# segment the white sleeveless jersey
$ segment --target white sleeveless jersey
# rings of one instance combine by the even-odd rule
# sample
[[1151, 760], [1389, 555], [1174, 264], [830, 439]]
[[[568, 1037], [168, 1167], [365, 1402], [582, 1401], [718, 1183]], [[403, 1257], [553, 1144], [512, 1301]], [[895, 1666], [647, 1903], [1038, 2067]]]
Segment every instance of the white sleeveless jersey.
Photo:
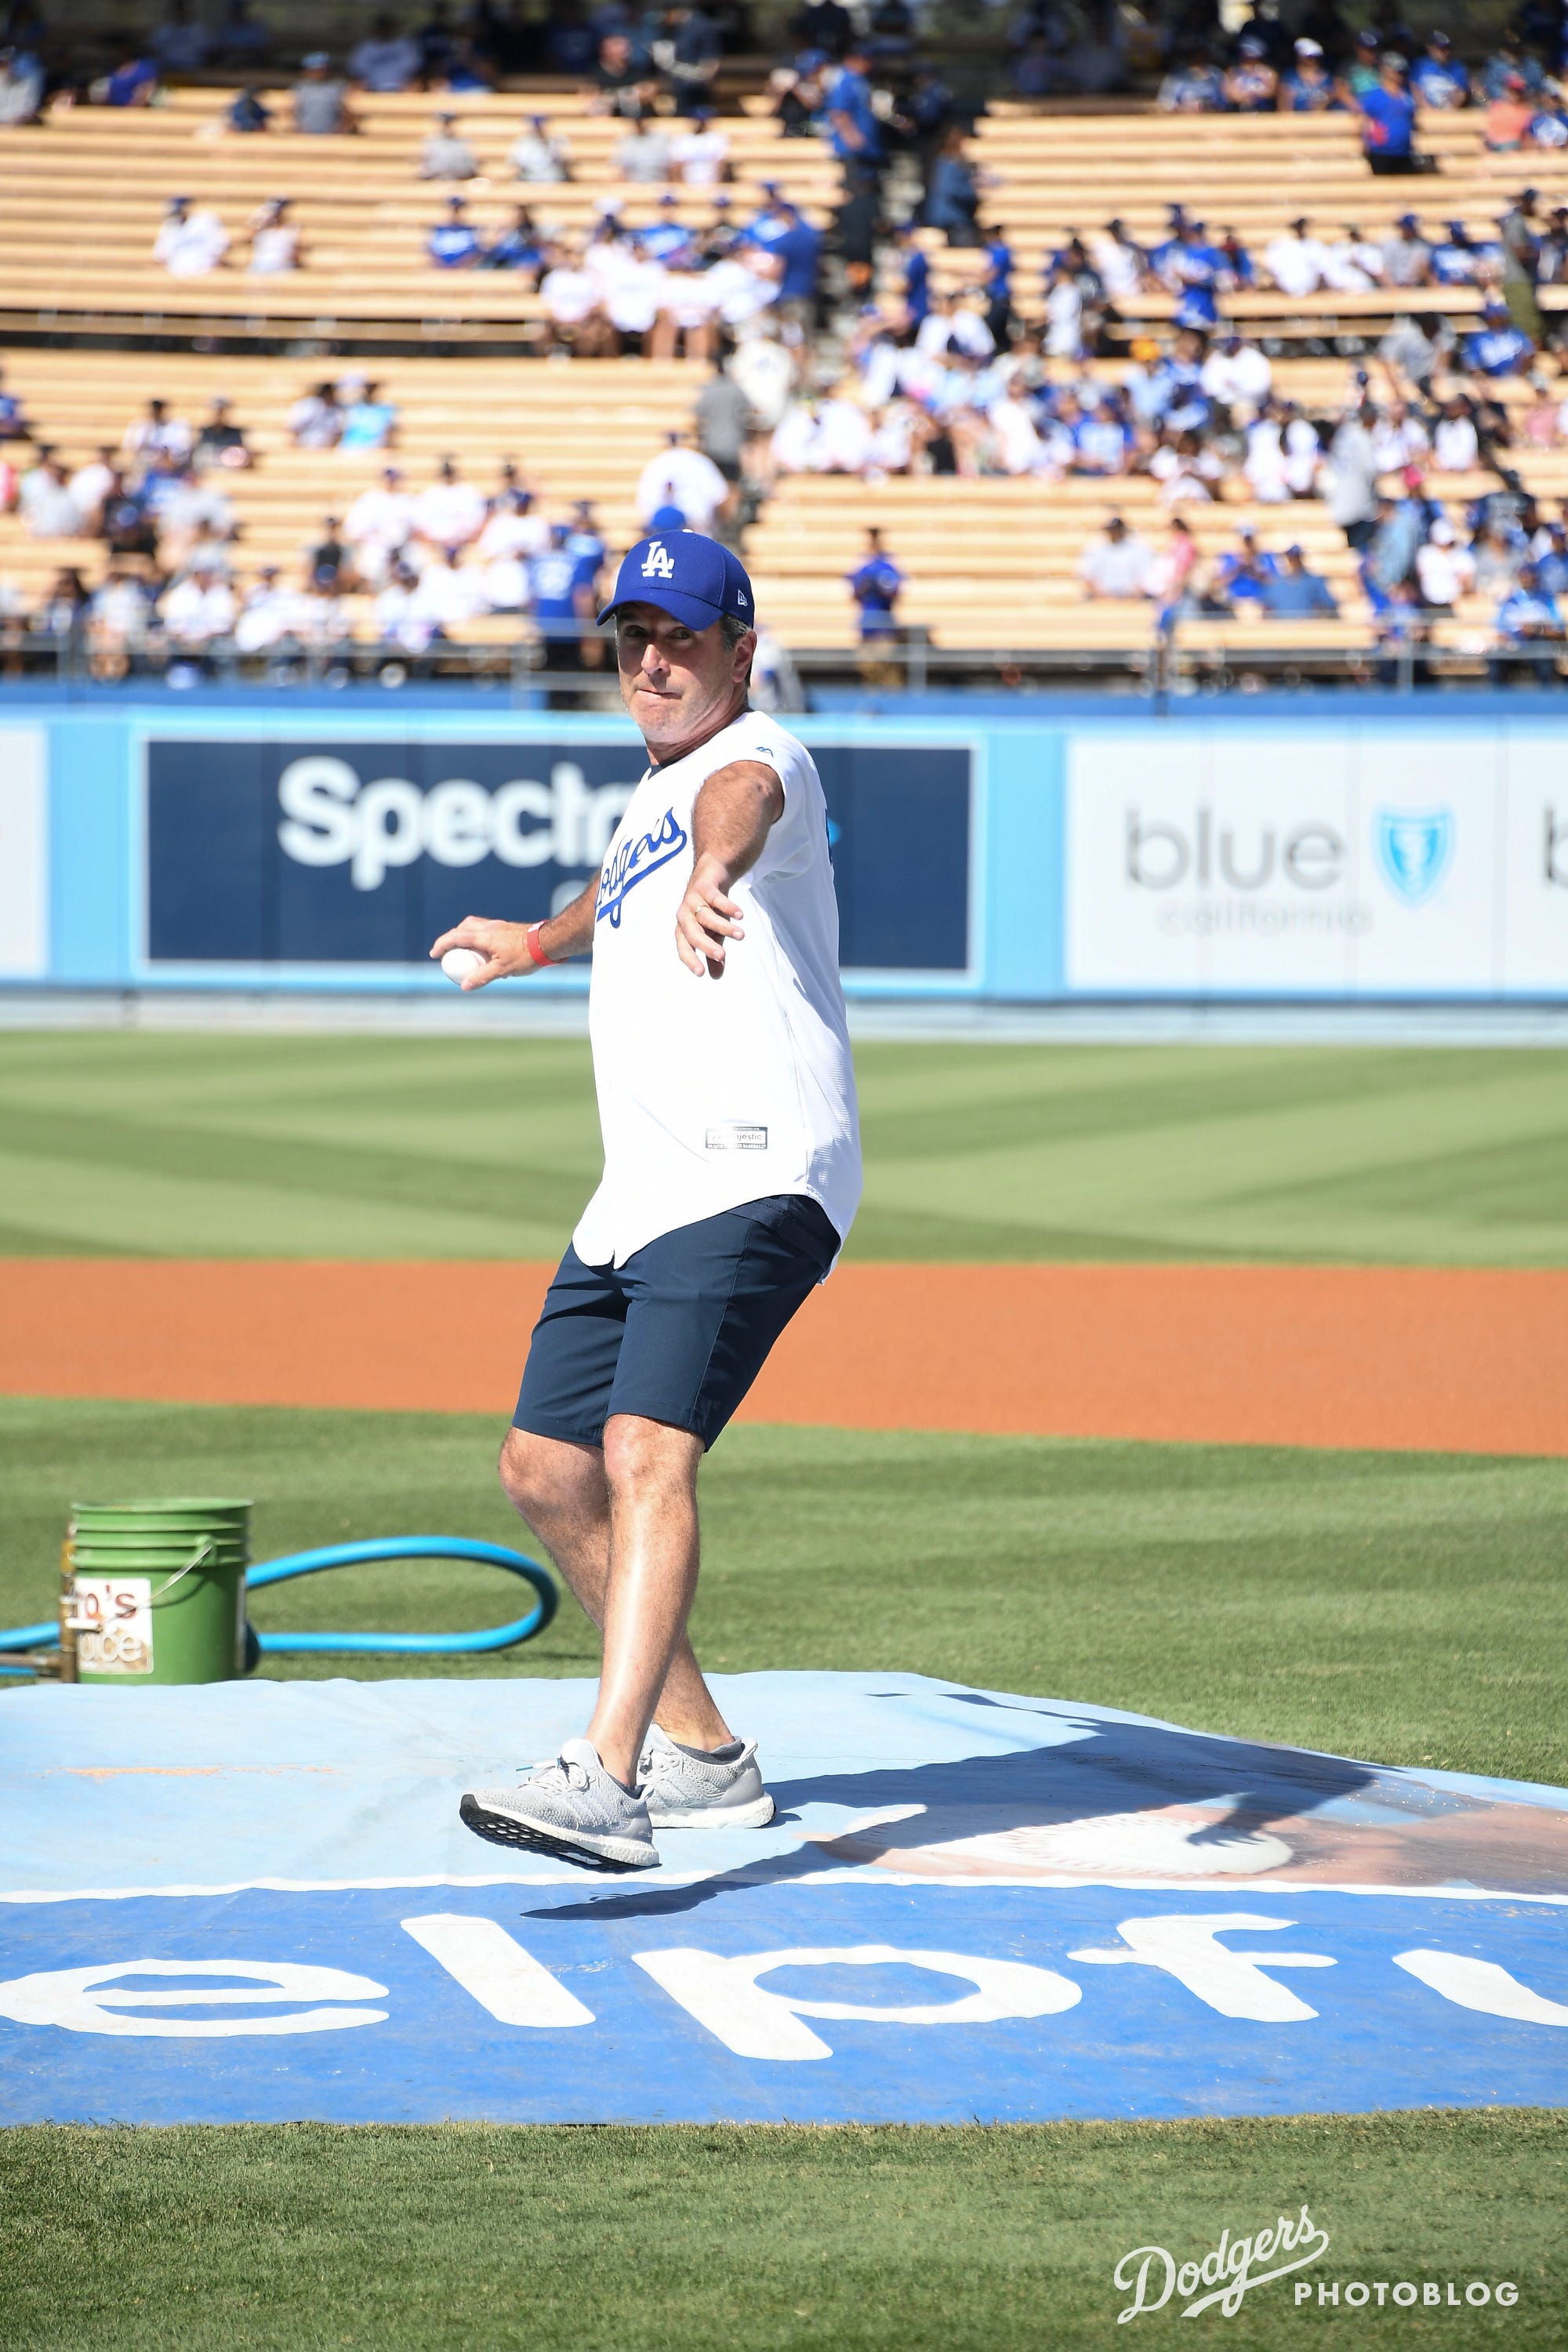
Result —
[[[857, 1102], [838, 963], [838, 927], [823, 789], [808, 751], [766, 715], [750, 709], [692, 754], [645, 773], [610, 845], [597, 886], [589, 1024], [605, 1154], [604, 1175], [572, 1238], [584, 1263], [618, 1265], [658, 1235], [768, 1195], [798, 1193], [816, 1200], [843, 1240], [858, 1207], [861, 1181]], [[780, 777], [785, 805], [755, 865], [733, 887], [745, 937], [729, 943], [722, 978], [694, 975], [676, 951], [675, 918], [693, 869], [692, 808], [708, 776], [739, 759], [764, 762]]]

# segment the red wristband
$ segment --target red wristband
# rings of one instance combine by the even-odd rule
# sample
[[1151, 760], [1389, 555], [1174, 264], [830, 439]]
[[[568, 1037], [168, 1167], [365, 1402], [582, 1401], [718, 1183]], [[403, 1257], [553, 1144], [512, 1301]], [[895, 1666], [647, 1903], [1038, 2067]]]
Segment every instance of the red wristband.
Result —
[[541, 923], [536, 922], [528, 927], [525, 936], [525, 942], [529, 955], [536, 967], [544, 968], [552, 964], [552, 961], [542, 950], [540, 941]]

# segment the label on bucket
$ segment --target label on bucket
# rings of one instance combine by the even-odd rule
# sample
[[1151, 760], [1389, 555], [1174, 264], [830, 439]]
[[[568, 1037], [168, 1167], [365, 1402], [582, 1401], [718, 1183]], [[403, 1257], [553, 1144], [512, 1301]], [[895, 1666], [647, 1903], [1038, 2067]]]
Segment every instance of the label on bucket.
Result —
[[153, 1664], [153, 1622], [151, 1603], [152, 1580], [146, 1577], [87, 1577], [78, 1574], [73, 1580], [73, 1625], [78, 1640], [79, 1671], [131, 1675], [152, 1673]]

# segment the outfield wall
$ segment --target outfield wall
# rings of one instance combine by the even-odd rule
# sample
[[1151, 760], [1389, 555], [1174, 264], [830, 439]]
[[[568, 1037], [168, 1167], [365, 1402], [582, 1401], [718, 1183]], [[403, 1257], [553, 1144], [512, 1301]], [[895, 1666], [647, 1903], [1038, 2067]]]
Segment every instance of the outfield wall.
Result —
[[[1044, 720], [815, 717], [794, 722], [816, 756], [827, 795], [849, 992], [1041, 1003], [1067, 999], [1552, 999], [1568, 997], [1568, 723], [1540, 699], [1462, 702], [1321, 700], [1277, 709], [1189, 702], [1163, 717], [1131, 702]], [[15, 697], [0, 705], [0, 982], [72, 987], [392, 991], [447, 986], [424, 956], [429, 939], [468, 911], [532, 919], [577, 893], [597, 865], [642, 764], [625, 724], [611, 718], [345, 705], [342, 698], [59, 705]], [[571, 993], [586, 984], [578, 968], [529, 984]]]

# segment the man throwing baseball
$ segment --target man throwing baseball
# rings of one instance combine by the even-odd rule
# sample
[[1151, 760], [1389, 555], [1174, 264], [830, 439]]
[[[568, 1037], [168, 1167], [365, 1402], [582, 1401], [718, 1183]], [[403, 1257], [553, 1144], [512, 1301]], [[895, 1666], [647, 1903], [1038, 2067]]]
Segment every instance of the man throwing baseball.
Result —
[[684, 530], [645, 539], [622, 562], [612, 600], [622, 696], [650, 761], [593, 884], [563, 914], [528, 927], [471, 917], [434, 942], [432, 956], [468, 947], [486, 957], [465, 988], [592, 952], [590, 1028], [605, 1154], [604, 1177], [573, 1235], [534, 1331], [500, 1470], [504, 1486], [603, 1633], [602, 1679], [588, 1731], [513, 1787], [466, 1794], [460, 1816], [479, 1835], [609, 1871], [656, 1865], [655, 1827], [759, 1827], [773, 1816], [752, 1743], [732, 1735], [703, 1678], [685, 1632], [699, 1570], [697, 1471], [790, 1318], [834, 1263], [859, 1202], [860, 1166], [855, 1088], [837, 962], [837, 919], [822, 784], [803, 744], [747, 704], [755, 618], [750, 580], [736, 559], [711, 539]]

